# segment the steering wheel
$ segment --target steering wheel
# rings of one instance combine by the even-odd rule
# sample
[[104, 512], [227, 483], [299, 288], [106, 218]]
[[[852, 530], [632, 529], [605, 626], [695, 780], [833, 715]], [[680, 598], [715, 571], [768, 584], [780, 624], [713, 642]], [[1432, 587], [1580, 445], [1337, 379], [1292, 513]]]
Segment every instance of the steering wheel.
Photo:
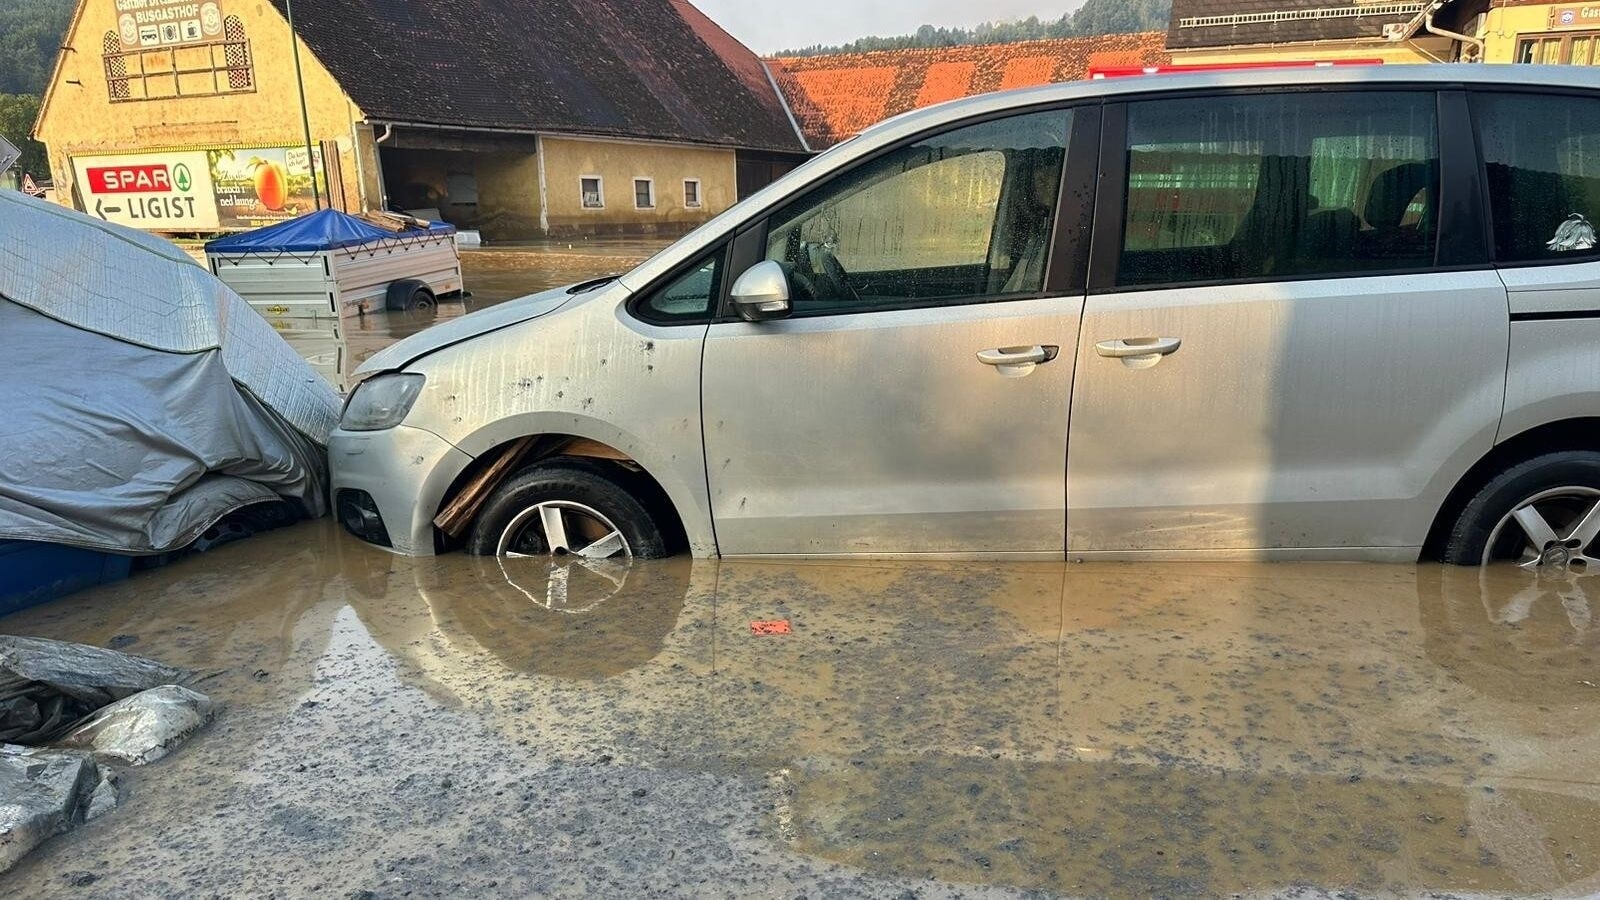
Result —
[[801, 244], [800, 252], [804, 258], [807, 277], [805, 286], [815, 300], [837, 300], [860, 301], [859, 293], [848, 283], [848, 273], [826, 243], [808, 241]]

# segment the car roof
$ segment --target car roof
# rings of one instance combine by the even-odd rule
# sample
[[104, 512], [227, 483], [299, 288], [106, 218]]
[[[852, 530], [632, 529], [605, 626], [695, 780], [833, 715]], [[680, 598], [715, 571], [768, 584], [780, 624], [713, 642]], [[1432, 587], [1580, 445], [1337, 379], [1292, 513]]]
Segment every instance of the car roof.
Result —
[[1600, 89], [1600, 67], [1506, 64], [1457, 64], [1327, 65], [1190, 72], [1154, 70], [1151, 74], [1103, 78], [1039, 86], [960, 99], [909, 112], [878, 124], [862, 133], [863, 138], [904, 123], [921, 120], [924, 128], [945, 119], [958, 119], [1010, 108], [1097, 99], [1113, 100], [1136, 95], [1159, 95], [1201, 91], [1303, 87], [1307, 86], [1352, 87], [1410, 84], [1440, 86]]
[[623, 285], [635, 291], [726, 238], [733, 227], [755, 219], [845, 167], [888, 146], [942, 126], [967, 119], [1069, 103], [1182, 95], [1194, 92], [1305, 87], [1379, 87], [1387, 85], [1415, 85], [1425, 87], [1600, 89], [1600, 67], [1505, 64], [1401, 64], [1307, 66], [1124, 76], [1038, 86], [960, 99], [904, 113], [878, 124], [827, 151], [718, 216], [621, 278]]

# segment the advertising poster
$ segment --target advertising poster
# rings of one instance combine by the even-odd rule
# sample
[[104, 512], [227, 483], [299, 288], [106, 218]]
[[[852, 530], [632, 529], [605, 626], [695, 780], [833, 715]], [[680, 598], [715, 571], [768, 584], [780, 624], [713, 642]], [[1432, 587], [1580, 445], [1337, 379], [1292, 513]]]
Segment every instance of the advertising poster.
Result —
[[286, 220], [316, 210], [311, 161], [315, 159], [318, 182], [323, 182], [320, 151], [313, 158], [305, 148], [253, 148], [208, 151], [209, 175], [214, 188], [219, 227], [226, 230], [254, 228]]

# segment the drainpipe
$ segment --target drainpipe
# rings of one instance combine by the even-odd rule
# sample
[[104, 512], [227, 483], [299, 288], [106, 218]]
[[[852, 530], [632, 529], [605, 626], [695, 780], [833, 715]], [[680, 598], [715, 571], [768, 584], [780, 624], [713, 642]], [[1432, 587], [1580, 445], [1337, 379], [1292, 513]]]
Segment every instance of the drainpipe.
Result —
[[394, 127], [392, 123], [385, 123], [383, 135], [375, 137], [374, 144], [375, 161], [380, 191], [381, 212], [388, 212], [390, 208], [389, 197], [387, 190], [386, 177], [381, 157], [381, 146], [393, 137]]
[[1443, 29], [1434, 24], [1434, 12], [1431, 8], [1424, 18], [1423, 25], [1424, 30], [1431, 34], [1443, 37], [1473, 46], [1477, 49], [1476, 59], [1481, 62], [1485, 57], [1485, 40]]

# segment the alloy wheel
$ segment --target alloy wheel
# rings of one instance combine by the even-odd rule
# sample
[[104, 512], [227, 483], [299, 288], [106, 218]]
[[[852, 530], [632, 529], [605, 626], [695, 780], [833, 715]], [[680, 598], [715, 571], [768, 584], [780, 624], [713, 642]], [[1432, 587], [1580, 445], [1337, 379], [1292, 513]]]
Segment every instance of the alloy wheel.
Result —
[[1496, 525], [1485, 548], [1483, 564], [1511, 560], [1523, 568], [1534, 569], [1569, 567], [1575, 571], [1600, 571], [1600, 556], [1592, 555], [1600, 533], [1600, 489], [1578, 486], [1566, 486], [1543, 491], [1521, 502]]
[[544, 501], [521, 512], [509, 522], [498, 541], [497, 556], [514, 558], [574, 556], [590, 560], [632, 560], [631, 548], [621, 531], [605, 515], [586, 505], [570, 501]]

